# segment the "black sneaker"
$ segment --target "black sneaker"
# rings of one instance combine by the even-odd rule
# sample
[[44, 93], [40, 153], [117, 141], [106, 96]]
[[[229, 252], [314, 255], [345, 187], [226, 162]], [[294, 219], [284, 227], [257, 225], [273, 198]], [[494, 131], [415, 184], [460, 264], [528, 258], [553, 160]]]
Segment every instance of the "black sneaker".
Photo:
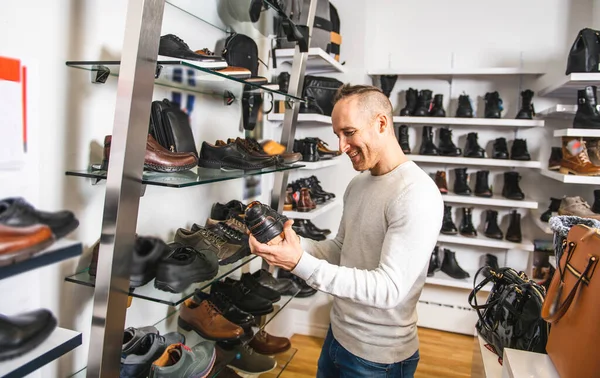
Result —
[[226, 319], [242, 327], [249, 327], [255, 324], [255, 317], [251, 314], [242, 310], [235, 306], [229, 297], [218, 291], [210, 294], [197, 290], [194, 295], [194, 300], [197, 304], [204, 300], [208, 300], [213, 303]]
[[206, 68], [224, 68], [228, 66], [226, 62], [223, 58], [215, 56], [198, 54], [191, 50], [187, 44], [180, 38], [172, 34], [168, 34], [160, 37], [160, 41], [158, 54], [159, 56], [158, 60], [161, 61], [161, 56], [166, 57], [177, 58], [201, 62], [199, 65]]
[[255, 201], [249, 204], [245, 212], [245, 222], [249, 230], [256, 239], [261, 243], [267, 243], [283, 234], [283, 225], [288, 219], [287, 217], [279, 214], [274, 210], [268, 206], [257, 201]]
[[198, 251], [191, 247], [183, 245], [179, 243], [172, 243], [168, 246], [173, 249], [164, 259], [159, 262], [156, 274], [155, 287], [160, 290], [176, 293], [182, 292], [190, 285], [194, 283], [206, 281], [213, 278], [217, 275], [219, 266], [217, 257], [215, 253], [209, 250], [204, 250]]
[[230, 298], [234, 305], [240, 309], [249, 313], [255, 316], [265, 315], [274, 311], [272, 302], [267, 299], [252, 293], [250, 289], [241, 282], [229, 283], [230, 282], [216, 281], [211, 286], [210, 293], [219, 292]]

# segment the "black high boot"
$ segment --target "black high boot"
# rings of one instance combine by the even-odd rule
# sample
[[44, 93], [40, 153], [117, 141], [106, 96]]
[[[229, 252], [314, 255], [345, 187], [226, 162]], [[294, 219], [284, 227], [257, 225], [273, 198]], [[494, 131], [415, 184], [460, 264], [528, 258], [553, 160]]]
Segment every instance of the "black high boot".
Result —
[[594, 213], [600, 214], [600, 190], [594, 190], [594, 202], [591, 209]]
[[400, 116], [413, 116], [414, 114], [415, 109], [417, 105], [417, 100], [418, 92], [416, 89], [410, 88], [406, 91], [406, 105], [400, 112]]
[[432, 90], [422, 90], [418, 92], [417, 105], [413, 115], [418, 116], [425, 117], [429, 115], [429, 112], [432, 106]]
[[471, 195], [472, 193], [468, 183], [467, 168], [454, 168], [455, 175], [454, 188], [454, 193], [458, 195]]
[[455, 145], [452, 140], [452, 130], [448, 128], [441, 128], [439, 135], [439, 154], [443, 156], [461, 156], [462, 150]]
[[460, 95], [458, 101], [458, 106], [456, 114], [456, 117], [461, 118], [472, 118], [473, 116], [473, 111], [471, 103], [469, 96], [465, 94], [466, 95]]
[[433, 251], [430, 258], [427, 275], [428, 277], [432, 277], [434, 275], [435, 271], [439, 271], [441, 266], [440, 261], [439, 252], [439, 248], [440, 247], [436, 246]]
[[577, 111], [573, 123], [573, 127], [576, 128], [593, 129], [600, 128], [600, 113], [597, 108], [597, 101], [596, 86], [588, 86], [582, 90], [578, 90], [578, 100]]
[[462, 218], [461, 223], [459, 229], [460, 234], [464, 236], [471, 237], [477, 237], [477, 232], [472, 222], [472, 208], [468, 208], [462, 207]]
[[[498, 258], [494, 255], [490, 254], [486, 254], [484, 257], [484, 261], [483, 266], [488, 266], [490, 267], [492, 271], [497, 272], [500, 268], [498, 262]], [[484, 277], [489, 277], [490, 273], [486, 270], [484, 270], [483, 273]]]
[[395, 84], [397, 80], [397, 75], [381, 75], [380, 77], [380, 81], [382, 92], [389, 98]]
[[[562, 199], [560, 198], [552, 198], [551, 196], [550, 200], [550, 204], [548, 208], [545, 212], [541, 214], [540, 219], [543, 222], [548, 222], [550, 218], [554, 215], [557, 215]], [[596, 191], [600, 196], [600, 190], [596, 190], [595, 192], [594, 190], [595, 197], [598, 198], [596, 195]], [[594, 202], [594, 206], [596, 206], [597, 202]], [[597, 212], [593, 209], [592, 207], [592, 211]]]
[[409, 139], [408, 126], [406, 125], [401, 125], [399, 128], [398, 142], [401, 147], [402, 151], [406, 154], [410, 154], [412, 152], [411, 151], [409, 143]]
[[504, 173], [504, 183], [503, 187], [502, 194], [505, 198], [515, 200], [523, 200], [525, 196], [521, 189], [520, 190], [519, 184], [520, 176], [518, 172], [511, 171]]
[[534, 92], [528, 89], [521, 92], [521, 108], [517, 114], [515, 119], [532, 119], [535, 114], [534, 106], [532, 102], [532, 99], [534, 95]]
[[527, 161], [531, 160], [531, 158], [527, 148], [527, 143], [525, 139], [514, 139], [511, 149], [511, 159], [514, 160]]
[[512, 210], [510, 214], [510, 223], [506, 235], [506, 240], [513, 242], [518, 243], [522, 242], [521, 226], [520, 225], [521, 216], [516, 210]]
[[501, 112], [503, 109], [502, 105], [502, 101], [497, 91], [491, 92], [486, 93], [485, 97], [485, 110], [484, 114], [485, 118], [501, 118]]
[[443, 108], [443, 95], [441, 94], [435, 94], [433, 102], [433, 106], [430, 111], [429, 114], [430, 117], [445, 117], [446, 115], [445, 111]]
[[419, 152], [420, 155], [439, 155], [439, 150], [433, 142], [433, 132], [431, 126], [424, 126], [422, 133], [422, 141], [421, 146]]
[[507, 142], [505, 138], [501, 137], [502, 138], [496, 138], [493, 145], [492, 158], [497, 159], [508, 159], [509, 157], [508, 151]]
[[479, 146], [478, 141], [478, 134], [474, 132], [470, 132], [472, 133], [468, 133], [466, 145], [464, 151], [464, 156], [471, 158], [485, 158], [485, 150]]
[[457, 233], [457, 229], [452, 219], [452, 207], [448, 205], [444, 205], [444, 213], [442, 227], [440, 232], [443, 234], [452, 235], [456, 235]]
[[497, 220], [498, 216], [498, 212], [494, 210], [486, 210], [486, 224], [484, 232], [484, 235], [489, 238], [502, 240], [503, 234], [500, 228], [499, 228]]
[[457, 279], [465, 279], [470, 277], [469, 273], [465, 271], [459, 266], [454, 252], [444, 248], [444, 256], [441, 267], [441, 271], [451, 277]]
[[482, 170], [476, 172], [476, 184], [474, 192], [475, 196], [484, 197], [492, 197], [493, 194], [489, 186], [488, 180], [489, 174], [489, 170]]
[[279, 91], [284, 93], [288, 93], [288, 90], [290, 78], [290, 74], [286, 72], [281, 72], [278, 77], [277, 81], [279, 86]]

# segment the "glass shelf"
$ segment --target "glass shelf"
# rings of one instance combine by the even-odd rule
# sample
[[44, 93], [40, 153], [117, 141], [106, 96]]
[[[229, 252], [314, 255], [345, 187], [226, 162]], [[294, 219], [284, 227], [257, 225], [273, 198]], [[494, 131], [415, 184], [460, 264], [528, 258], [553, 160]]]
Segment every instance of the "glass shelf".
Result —
[[[256, 255], [250, 255], [231, 264], [219, 266], [219, 272], [213, 279], [206, 281], [190, 285], [187, 289], [180, 293], [172, 293], [156, 289], [154, 286], [154, 280], [141, 287], [135, 288], [130, 290], [129, 295], [133, 297], [147, 300], [172, 306], [176, 306], [182, 303], [193, 295], [196, 289], [202, 290], [208, 287], [214, 282], [223, 278], [256, 258]], [[91, 287], [95, 287], [95, 277], [90, 276], [86, 268], [85, 271], [66, 277], [65, 281]]]
[[273, 370], [269, 372], [260, 375], [261, 378], [277, 378], [281, 376], [281, 375], [287, 368], [298, 351], [297, 349], [292, 348], [287, 351], [283, 353], [278, 354], [273, 357], [277, 362], [277, 367]]
[[[241, 171], [243, 170], [227, 171], [198, 167], [187, 171], [171, 173], [166, 173], [150, 171], [143, 171], [142, 184], [178, 188], [207, 184], [216, 182], [243, 178], [247, 176], [259, 175], [301, 168], [305, 165], [298, 164], [287, 166], [279, 166], [267, 168], [260, 170]], [[89, 170], [71, 170], [66, 172], [66, 176], [72, 176], [96, 179], [99, 180], [105, 180], [107, 176], [107, 171], [87, 169]]]
[[[248, 87], [259, 90], [283, 96], [292, 101], [302, 101], [302, 99], [274, 89], [267, 85], [262, 85], [217, 72], [200, 66], [200, 62], [182, 59], [159, 56], [157, 63], [157, 77], [154, 84], [166, 87], [192, 92], [222, 96], [227, 92], [231, 92], [235, 98], [241, 99], [243, 93]], [[120, 61], [67, 61], [66, 65], [70, 67], [89, 71], [93, 73], [94, 81], [99, 82], [105, 82], [108, 75], [118, 77], [120, 72]]]

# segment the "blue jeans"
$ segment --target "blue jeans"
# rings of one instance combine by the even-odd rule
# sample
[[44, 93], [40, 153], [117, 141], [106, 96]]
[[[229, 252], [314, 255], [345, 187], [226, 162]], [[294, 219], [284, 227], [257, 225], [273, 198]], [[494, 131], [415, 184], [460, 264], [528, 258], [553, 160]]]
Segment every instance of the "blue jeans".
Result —
[[411, 357], [403, 361], [390, 364], [371, 362], [354, 355], [343, 347], [339, 343], [334, 337], [330, 326], [325, 340], [318, 363], [318, 367], [317, 378], [359, 378], [363, 377], [376, 378], [413, 378], [420, 358], [418, 349]]

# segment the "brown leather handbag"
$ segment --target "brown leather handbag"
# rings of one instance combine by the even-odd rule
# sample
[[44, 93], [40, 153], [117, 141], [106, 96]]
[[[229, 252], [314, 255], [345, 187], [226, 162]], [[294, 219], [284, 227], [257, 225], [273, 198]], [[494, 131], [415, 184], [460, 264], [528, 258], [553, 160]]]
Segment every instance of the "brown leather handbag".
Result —
[[561, 378], [597, 377], [600, 373], [600, 360], [597, 347], [600, 336], [600, 324], [597, 319], [600, 314], [600, 272], [596, 273], [600, 251], [600, 230], [580, 224], [570, 227], [567, 237], [562, 243], [563, 252], [549, 288], [542, 310], [542, 317], [551, 324], [550, 332], [546, 349]]

